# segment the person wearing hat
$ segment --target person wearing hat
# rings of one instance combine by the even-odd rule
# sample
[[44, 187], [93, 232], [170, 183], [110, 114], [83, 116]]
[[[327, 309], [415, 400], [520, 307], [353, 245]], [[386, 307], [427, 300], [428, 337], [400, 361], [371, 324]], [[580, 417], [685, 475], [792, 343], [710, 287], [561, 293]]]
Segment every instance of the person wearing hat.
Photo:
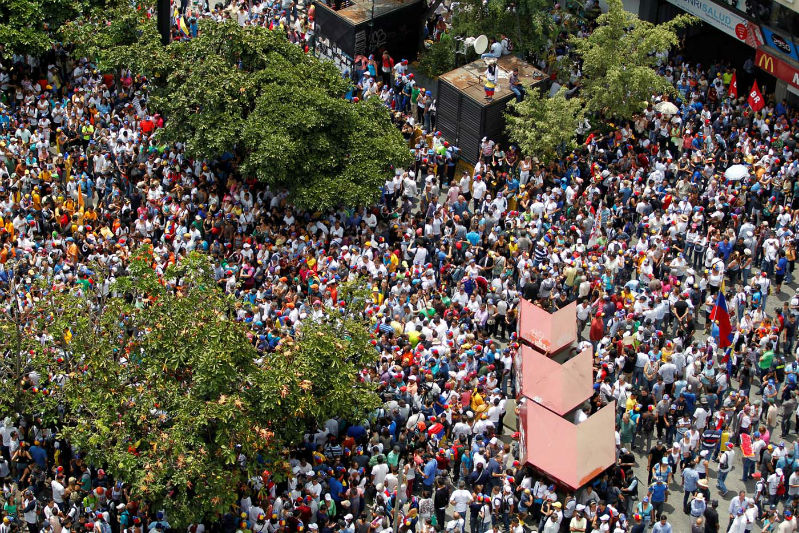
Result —
[[655, 482], [649, 487], [647, 495], [651, 504], [652, 504], [655, 516], [659, 516], [668, 497], [669, 493], [668, 484], [660, 477], [656, 477]]
[[29, 533], [39, 533], [38, 516], [38, 503], [31, 489], [27, 489], [23, 492], [22, 501], [20, 506], [20, 510], [27, 525]]
[[706, 509], [707, 505], [704, 494], [698, 491], [691, 500], [689, 506], [690, 515], [695, 518], [703, 516]]
[[788, 533], [797, 531], [797, 520], [793, 513], [792, 509], [786, 509], [783, 513], [783, 519], [780, 523], [777, 529], [777, 533]]
[[584, 514], [585, 512], [585, 505], [581, 504], [577, 504], [575, 508], [573, 516], [569, 524], [569, 531], [573, 533], [585, 533], [587, 530], [588, 522]]
[[540, 530], [543, 533], [558, 533], [560, 529], [562, 520], [563, 520], [562, 505], [558, 500], [550, 503], [546, 512], [542, 520], [543, 526]]
[[643, 523], [648, 527], [652, 522], [655, 515], [654, 507], [650, 501], [649, 496], [645, 496], [636, 506], [635, 510], [637, 515], [641, 517]]
[[726, 450], [722, 452], [719, 458], [719, 467], [717, 479], [717, 487], [721, 492], [722, 497], [726, 495], [728, 491], [725, 482], [727, 476], [732, 469], [735, 456], [734, 446], [730, 441], [725, 444]]

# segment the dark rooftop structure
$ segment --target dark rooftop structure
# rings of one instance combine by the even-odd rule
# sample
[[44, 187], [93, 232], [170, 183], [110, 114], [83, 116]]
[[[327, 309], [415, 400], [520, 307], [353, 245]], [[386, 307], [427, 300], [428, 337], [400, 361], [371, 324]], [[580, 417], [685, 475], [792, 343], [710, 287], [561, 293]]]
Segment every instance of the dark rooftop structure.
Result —
[[438, 87], [436, 129], [441, 131], [447, 139], [452, 139], [461, 150], [461, 157], [471, 163], [475, 163], [479, 156], [481, 138], [486, 137], [501, 143], [505, 139], [504, 130], [505, 126], [504, 115], [508, 102], [515, 98], [508, 83], [510, 74], [514, 68], [518, 68], [520, 81], [527, 90], [534, 86], [544, 86], [547, 79], [546, 74], [513, 55], [497, 59], [498, 81], [493, 100], [489, 102], [485, 98], [483, 77], [487, 67], [486, 61], [480, 59], [439, 76]]
[[415, 60], [419, 45], [425, 7], [423, 0], [374, 0], [374, 6], [371, 0], [347, 0], [342, 2], [337, 10], [323, 2], [314, 1], [315, 9], [316, 33], [314, 51], [317, 56], [330, 59], [342, 70], [351, 70], [356, 56], [373, 54], [377, 57], [386, 49], [396, 62], [402, 59]]

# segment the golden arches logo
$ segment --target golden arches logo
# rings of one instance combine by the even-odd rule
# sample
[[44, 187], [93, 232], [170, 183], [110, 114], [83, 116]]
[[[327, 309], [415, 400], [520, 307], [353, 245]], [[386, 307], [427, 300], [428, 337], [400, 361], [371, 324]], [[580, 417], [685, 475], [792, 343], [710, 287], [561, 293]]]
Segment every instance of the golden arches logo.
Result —
[[757, 66], [762, 69], [772, 74], [774, 73], [774, 60], [771, 56], [764, 53], [762, 53], [758, 59]]

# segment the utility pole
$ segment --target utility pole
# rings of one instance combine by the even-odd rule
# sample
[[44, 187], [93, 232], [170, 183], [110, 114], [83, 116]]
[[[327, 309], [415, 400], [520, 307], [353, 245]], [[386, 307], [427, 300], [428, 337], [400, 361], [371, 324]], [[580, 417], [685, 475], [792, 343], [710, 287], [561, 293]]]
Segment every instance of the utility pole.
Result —
[[166, 46], [170, 43], [171, 37], [171, 0], [157, 0], [157, 24], [158, 30], [161, 36], [162, 45]]
[[402, 506], [400, 503], [400, 493], [401, 493], [404, 476], [404, 460], [401, 460], [398, 464], [398, 471], [397, 492], [395, 498], [395, 502], [393, 522], [393, 533], [399, 533], [400, 524], [399, 522]]
[[370, 30], [369, 33], [369, 41], [367, 44], [367, 55], [375, 52], [371, 48], [373, 40], [374, 25], [375, 9], [375, 0], [371, 0], [371, 13], [369, 25]]

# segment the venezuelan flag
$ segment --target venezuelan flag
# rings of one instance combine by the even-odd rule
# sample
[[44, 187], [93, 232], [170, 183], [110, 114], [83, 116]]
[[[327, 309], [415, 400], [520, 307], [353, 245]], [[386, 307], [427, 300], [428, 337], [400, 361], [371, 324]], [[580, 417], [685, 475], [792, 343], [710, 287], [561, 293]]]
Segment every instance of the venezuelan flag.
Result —
[[189, 27], [188, 26], [183, 16], [180, 16], [178, 23], [178, 25], [180, 32], [184, 35], [182, 36], [188, 37], [190, 33]]
[[718, 297], [716, 303], [711, 311], [710, 320], [717, 323], [719, 334], [719, 348], [725, 348], [731, 345], [733, 339], [729, 312], [728, 311], [724, 291], [722, 286], [719, 291]]

